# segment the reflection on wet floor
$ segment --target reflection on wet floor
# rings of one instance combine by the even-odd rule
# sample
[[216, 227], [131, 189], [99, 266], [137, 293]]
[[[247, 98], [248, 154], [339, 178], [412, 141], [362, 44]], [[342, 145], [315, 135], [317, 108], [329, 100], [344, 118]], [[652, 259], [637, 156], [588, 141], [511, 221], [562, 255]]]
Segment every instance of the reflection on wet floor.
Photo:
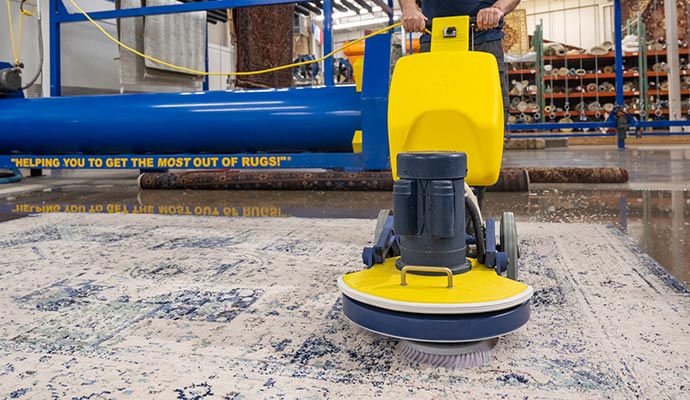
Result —
[[[139, 191], [132, 181], [128, 180], [114, 186], [72, 185], [48, 188], [42, 191], [23, 193], [0, 199], [0, 216], [5, 220], [33, 213], [50, 212], [133, 213], [227, 217], [305, 217], [328, 218], [375, 218], [381, 208], [392, 208], [392, 194], [387, 192], [296, 192], [264, 191]], [[690, 194], [684, 191], [578, 190], [550, 188], [533, 190], [529, 193], [487, 193], [484, 216], [499, 218], [503, 211], [514, 211], [517, 221], [550, 222], [573, 222], [611, 224], [631, 236], [643, 250], [686, 284], [690, 285], [690, 265], [686, 257], [690, 252], [690, 224], [687, 217], [690, 212]]]

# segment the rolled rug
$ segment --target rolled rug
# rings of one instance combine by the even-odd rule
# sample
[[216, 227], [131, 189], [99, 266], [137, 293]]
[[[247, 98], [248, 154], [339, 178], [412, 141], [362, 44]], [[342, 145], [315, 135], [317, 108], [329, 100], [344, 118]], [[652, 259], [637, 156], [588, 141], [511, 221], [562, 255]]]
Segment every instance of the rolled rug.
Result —
[[612, 66], [605, 66], [603, 69], [603, 73], [609, 74], [614, 72], [614, 67]]
[[595, 101], [595, 102], [590, 103], [588, 106], [588, 110], [594, 112], [595, 112], [602, 109], [600, 103]]
[[613, 111], [615, 107], [614, 104], [610, 103], [607, 103], [603, 105], [604, 112], [605, 111], [609, 113]]
[[[309, 190], [388, 191], [393, 189], [393, 181], [390, 171], [372, 172], [312, 172], [252, 171], [221, 170], [223, 171], [194, 171], [174, 173], [143, 173], [138, 180], [141, 189], [160, 189], [179, 190], [183, 189], [218, 190]], [[540, 167], [528, 167], [526, 168], [502, 168], [499, 177], [499, 181], [487, 190], [496, 191], [528, 191], [530, 182], [537, 183], [624, 183], [628, 181], [628, 172], [623, 168], [576, 168], [560, 167], [556, 168]]]
[[652, 43], [651, 49], [654, 51], [662, 51], [664, 50], [666, 46], [662, 43], [656, 42], [653, 45]]
[[582, 76], [587, 74], [587, 71], [584, 69], [577, 69], [575, 73], [577, 74], [575, 75]]
[[563, 77], [567, 76], [569, 72], [569, 69], [565, 67], [561, 67], [558, 71], [558, 76]]
[[614, 46], [613, 42], [609, 41], [604, 41], [601, 45], [601, 47], [609, 51], [613, 50]]
[[522, 168], [502, 168], [499, 175], [498, 181], [493, 186], [487, 187], [487, 191], [494, 192], [529, 192], [529, 176], [527, 170]]
[[627, 183], [629, 178], [627, 169], [619, 168], [598, 167], [590, 168], [549, 167], [526, 167], [529, 177], [530, 183]]
[[592, 93], [597, 91], [598, 88], [596, 83], [589, 83], [586, 88], [587, 92], [588, 92]]
[[193, 171], [170, 173], [145, 173], [139, 176], [138, 182], [140, 189], [189, 189], [212, 190], [322, 190], [345, 191], [390, 191], [393, 187], [393, 180], [390, 171], [372, 172], [317, 172], [251, 171], [222, 170], [218, 171]]
[[622, 39], [622, 43], [638, 42], [638, 37], [637, 35], [629, 34], [631, 35], [627, 35]]
[[594, 56], [601, 56], [606, 55], [608, 54], [608, 50], [600, 46], [595, 46], [587, 50], [587, 54]]
[[[572, 119], [568, 117], [564, 117], [559, 120], [558, 123], [563, 124], [572, 123], [573, 121]], [[566, 129], [561, 129], [560, 128], [561, 132], [568, 133], [572, 132], [574, 130], [571, 128], [564, 128]]]

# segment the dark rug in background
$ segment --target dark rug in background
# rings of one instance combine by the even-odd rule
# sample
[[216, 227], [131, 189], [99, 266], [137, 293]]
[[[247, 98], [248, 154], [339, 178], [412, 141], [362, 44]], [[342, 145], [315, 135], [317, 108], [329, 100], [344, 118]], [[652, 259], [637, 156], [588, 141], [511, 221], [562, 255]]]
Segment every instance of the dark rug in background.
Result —
[[[294, 4], [262, 6], [235, 9], [233, 13], [237, 39], [237, 71], [256, 71], [292, 63]], [[270, 73], [237, 77], [236, 86], [246, 88], [279, 88], [292, 86], [292, 69], [287, 69]]]
[[622, 168], [602, 167], [585, 168], [563, 167], [528, 167], [524, 168], [516, 168], [519, 170], [526, 169], [529, 175], [529, 181], [532, 183], [627, 183], [629, 178], [627, 170]]
[[393, 187], [393, 182], [390, 171], [370, 172], [334, 172], [270, 171], [261, 172], [253, 171], [222, 170], [218, 171], [193, 171], [173, 173], [143, 173], [139, 179], [139, 188], [144, 189], [179, 189], [216, 190], [312, 190], [355, 191], [391, 191]]
[[[219, 170], [217, 171], [192, 171], [168, 173], [144, 173], [139, 178], [139, 188], [144, 189], [167, 189], [180, 190], [185, 189], [208, 190], [302, 190], [351, 191], [392, 191], [393, 183], [390, 171], [364, 172], [345, 172], [329, 171], [325, 172], [309, 171], [253, 171]], [[529, 167], [525, 168], [502, 168], [497, 183], [486, 189], [496, 192], [528, 192], [530, 182], [535, 183], [624, 183], [628, 181], [628, 174], [625, 169], [617, 168], [552, 168]]]

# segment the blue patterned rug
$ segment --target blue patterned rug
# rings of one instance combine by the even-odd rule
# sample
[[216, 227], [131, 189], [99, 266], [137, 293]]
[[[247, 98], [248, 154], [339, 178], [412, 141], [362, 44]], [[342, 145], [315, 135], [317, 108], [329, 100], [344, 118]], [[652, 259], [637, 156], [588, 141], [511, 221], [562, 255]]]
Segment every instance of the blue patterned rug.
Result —
[[524, 280], [535, 288], [532, 319], [525, 328], [500, 340], [490, 364], [472, 370], [450, 371], [413, 364], [396, 354], [395, 341], [363, 333], [351, 326], [341, 313], [336, 278], [342, 273], [360, 269], [360, 249], [370, 241], [375, 224], [373, 220], [240, 219], [133, 215], [48, 214], [0, 223], [0, 399], [324, 399], [474, 398], [545, 399], [690, 399], [690, 293], [617, 230], [601, 225], [519, 223]]

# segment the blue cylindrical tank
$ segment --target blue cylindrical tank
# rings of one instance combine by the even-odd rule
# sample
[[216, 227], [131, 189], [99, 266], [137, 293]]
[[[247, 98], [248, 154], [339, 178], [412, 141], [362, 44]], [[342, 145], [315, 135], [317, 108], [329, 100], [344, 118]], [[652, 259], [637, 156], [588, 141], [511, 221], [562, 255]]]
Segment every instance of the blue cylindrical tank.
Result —
[[0, 99], [0, 154], [16, 153], [42, 155], [76, 154], [113, 154], [122, 153], [145, 154], [271, 152], [318, 151], [351, 152], [354, 131], [361, 129], [361, 98], [353, 86], [163, 94], [141, 94], [69, 97], [37, 99]]

